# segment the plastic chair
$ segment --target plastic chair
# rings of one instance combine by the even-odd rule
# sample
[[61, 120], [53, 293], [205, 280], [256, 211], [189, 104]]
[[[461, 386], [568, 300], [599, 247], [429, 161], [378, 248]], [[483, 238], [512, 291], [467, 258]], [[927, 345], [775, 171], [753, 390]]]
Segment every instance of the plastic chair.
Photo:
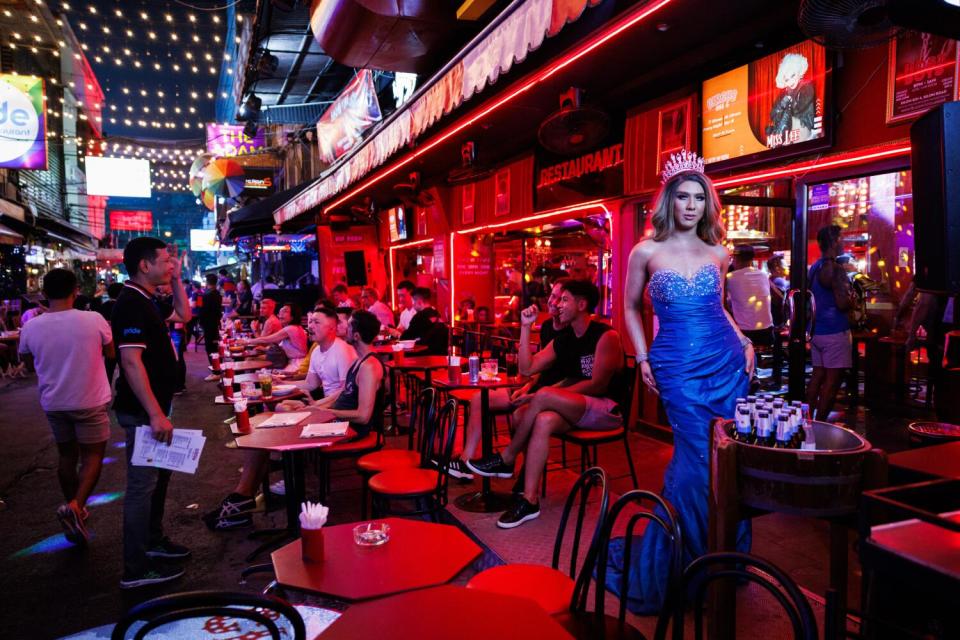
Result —
[[459, 404], [454, 398], [445, 403], [426, 432], [420, 465], [413, 468], [392, 468], [372, 476], [367, 483], [372, 496], [374, 518], [392, 514], [391, 503], [397, 500], [413, 501], [415, 505], [412, 511], [396, 512], [396, 515], [409, 515], [430, 514], [435, 523], [439, 521], [439, 513], [447, 504], [449, 477], [448, 472], [456, 431], [455, 421]]
[[709, 553], [693, 561], [686, 569], [675, 593], [677, 597], [671, 612], [663, 612], [662, 618], [671, 617], [673, 625], [673, 639], [680, 640], [684, 637], [683, 632], [685, 605], [690, 604], [687, 594], [692, 594], [696, 640], [703, 639], [703, 612], [708, 586], [716, 581], [751, 582], [764, 588], [778, 601], [790, 620], [794, 640], [817, 640], [818, 634], [816, 622], [810, 605], [793, 580], [778, 567], [766, 560], [754, 555], [735, 552]]
[[[301, 640], [306, 638], [305, 622], [295, 608], [287, 602], [276, 597], [234, 592], [206, 591], [196, 591], [162, 596], [142, 603], [132, 608], [112, 630], [111, 640], [123, 640], [127, 638], [138, 640], [148, 637], [150, 633], [170, 624], [186, 620], [218, 617], [248, 620], [257, 626], [246, 631], [262, 633], [265, 629], [274, 640], [286, 639]], [[145, 622], [130, 636], [129, 631], [139, 622]]]
[[[585, 579], [588, 584], [594, 566], [593, 561], [605, 522], [609, 497], [605, 473], [602, 469], [595, 467], [585, 471], [574, 484], [569, 493], [564, 507], [556, 536], [551, 567], [531, 564], [510, 564], [493, 567], [475, 575], [467, 584], [467, 588], [478, 589], [504, 594], [522, 596], [535, 600], [539, 606], [552, 615], [560, 614], [570, 609], [574, 600], [575, 588], [579, 580]], [[599, 513], [583, 563], [578, 563], [582, 532], [588, 500], [594, 488], [599, 488], [600, 496]], [[568, 570], [561, 569], [562, 546], [571, 512], [576, 502], [577, 508]]]

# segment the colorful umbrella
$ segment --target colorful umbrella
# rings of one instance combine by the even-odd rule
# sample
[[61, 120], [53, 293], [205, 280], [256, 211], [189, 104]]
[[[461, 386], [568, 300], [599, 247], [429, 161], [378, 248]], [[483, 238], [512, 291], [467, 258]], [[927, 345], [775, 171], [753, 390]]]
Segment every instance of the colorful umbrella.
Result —
[[210, 210], [213, 211], [215, 210], [216, 195], [212, 192], [207, 190], [203, 190], [200, 196], [204, 205]]
[[216, 195], [234, 198], [238, 197], [244, 188], [245, 180], [245, 175], [243, 166], [232, 160], [220, 158], [213, 161], [205, 168], [202, 181], [202, 187], [204, 191], [211, 191]]
[[188, 173], [189, 185], [195, 196], [200, 197], [202, 190], [202, 181], [206, 166], [216, 157], [211, 153], [200, 153], [192, 163]]

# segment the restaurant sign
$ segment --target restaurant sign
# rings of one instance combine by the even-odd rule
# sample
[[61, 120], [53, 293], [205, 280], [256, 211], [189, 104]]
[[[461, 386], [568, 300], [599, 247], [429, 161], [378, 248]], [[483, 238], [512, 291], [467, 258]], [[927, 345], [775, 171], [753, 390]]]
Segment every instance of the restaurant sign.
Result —
[[624, 145], [622, 141], [575, 158], [557, 161], [546, 154], [539, 155], [537, 159], [538, 167], [536, 173], [536, 206], [539, 210], [558, 207], [597, 198], [620, 195], [623, 190], [623, 153]]
[[45, 170], [47, 166], [47, 158], [44, 81], [39, 77], [7, 74], [0, 74], [0, 167], [19, 169], [34, 169]]

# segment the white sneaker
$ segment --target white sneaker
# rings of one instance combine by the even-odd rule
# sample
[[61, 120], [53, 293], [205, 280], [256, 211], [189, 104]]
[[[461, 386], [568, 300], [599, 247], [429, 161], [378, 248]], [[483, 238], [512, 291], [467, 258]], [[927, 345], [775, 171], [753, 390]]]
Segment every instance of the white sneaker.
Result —
[[285, 495], [285, 485], [284, 480], [280, 480], [270, 484], [270, 492], [276, 495], [283, 496]]
[[220, 380], [220, 376], [216, 374], [211, 374], [204, 378], [204, 381], [210, 382], [213, 381], [218, 381]]

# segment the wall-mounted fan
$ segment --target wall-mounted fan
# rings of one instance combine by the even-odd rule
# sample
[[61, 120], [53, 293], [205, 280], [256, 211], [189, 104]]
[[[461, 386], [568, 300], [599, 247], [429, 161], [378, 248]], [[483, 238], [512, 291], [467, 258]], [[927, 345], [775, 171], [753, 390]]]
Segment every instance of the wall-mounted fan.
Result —
[[865, 48], [881, 44], [895, 37], [901, 30], [912, 29], [955, 39], [960, 38], [960, 7], [943, 0], [803, 0], [798, 11], [798, 23], [804, 33], [816, 42], [830, 48], [847, 49]]
[[581, 91], [576, 88], [572, 88], [560, 95], [560, 109], [548, 117], [540, 126], [538, 132], [539, 143], [547, 150], [558, 155], [573, 156], [595, 148], [607, 137], [610, 129], [610, 119], [606, 113], [596, 108], [581, 106]]
[[421, 191], [420, 175], [419, 172], [411, 172], [404, 180], [393, 185], [392, 189], [395, 197], [405, 204], [426, 207], [432, 206], [434, 202], [434, 197], [429, 191]]

